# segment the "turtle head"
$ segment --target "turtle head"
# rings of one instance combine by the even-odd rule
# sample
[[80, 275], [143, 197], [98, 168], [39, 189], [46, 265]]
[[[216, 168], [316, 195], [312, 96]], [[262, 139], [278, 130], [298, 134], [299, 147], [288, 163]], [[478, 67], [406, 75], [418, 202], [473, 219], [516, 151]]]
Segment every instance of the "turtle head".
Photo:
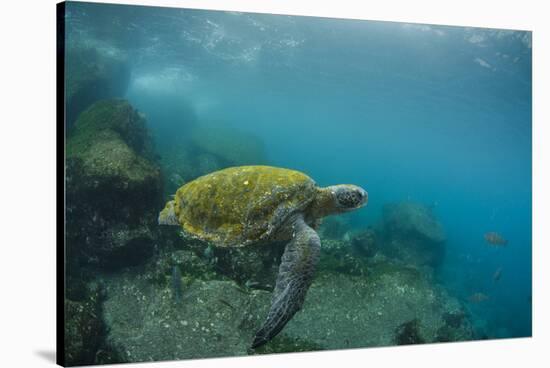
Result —
[[324, 216], [351, 211], [362, 207], [366, 205], [368, 201], [368, 193], [362, 188], [358, 186], [349, 184], [342, 184], [327, 187], [321, 189], [321, 193], [316, 203], [316, 211], [319, 216]]
[[349, 184], [342, 184], [333, 186], [326, 188], [331, 191], [334, 199], [334, 203], [336, 208], [343, 212], [354, 210], [362, 207], [366, 205], [368, 201], [368, 194], [365, 190], [358, 186]]

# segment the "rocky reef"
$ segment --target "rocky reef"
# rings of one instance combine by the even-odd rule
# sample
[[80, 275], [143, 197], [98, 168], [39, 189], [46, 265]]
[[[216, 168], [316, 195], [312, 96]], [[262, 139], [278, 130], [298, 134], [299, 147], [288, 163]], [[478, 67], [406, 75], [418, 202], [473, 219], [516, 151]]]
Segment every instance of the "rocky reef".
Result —
[[421, 204], [407, 201], [398, 203], [387, 204], [384, 208], [382, 222], [379, 228], [379, 237], [384, 244], [381, 248], [385, 254], [393, 258], [397, 258], [408, 264], [419, 266], [437, 267], [441, 262], [445, 253], [445, 245], [446, 236], [442, 225], [436, 218], [431, 209]]
[[[403, 343], [416, 343], [465, 340], [473, 338], [471, 327], [461, 304], [418, 269], [389, 261], [383, 257], [351, 267], [349, 261], [341, 269], [334, 269], [329, 259], [335, 256], [336, 250], [325, 255], [302, 309], [272, 342], [254, 351], [248, 348], [269, 307], [272, 292], [237, 282], [227, 275], [219, 274], [214, 266], [204, 256], [188, 255], [180, 259], [183, 288], [181, 302], [176, 299], [170, 270], [172, 261], [158, 263], [146, 271], [140, 270], [128, 271], [105, 279], [107, 297], [104, 307], [105, 322], [108, 327], [107, 342], [121, 362], [131, 362], [255, 354], [393, 345]], [[341, 256], [346, 246], [334, 244], [327, 249], [338, 249]], [[200, 272], [195, 273], [192, 268], [202, 264]]]
[[111, 267], [118, 267], [137, 263], [153, 253], [154, 247], [153, 235], [157, 212], [161, 202], [161, 190], [162, 186], [159, 168], [153, 159], [152, 145], [147, 133], [144, 119], [125, 100], [105, 100], [96, 103], [81, 114], [67, 140], [66, 151], [66, 175], [67, 247], [68, 259], [79, 259], [85, 263]]
[[65, 233], [66, 251], [65, 315], [66, 361], [68, 365], [92, 364], [100, 359], [106, 362], [104, 340], [105, 331], [102, 316], [103, 299], [101, 289], [97, 285], [98, 270], [105, 269], [114, 270], [146, 262], [153, 254], [156, 248], [156, 216], [162, 200], [161, 193], [162, 184], [159, 167], [154, 159], [153, 147], [143, 117], [125, 100], [103, 100], [95, 103], [80, 114], [66, 140], [66, 229]]
[[274, 285], [274, 283], [278, 270], [280, 259], [284, 250], [284, 245], [276, 243], [258, 247], [244, 249], [242, 248], [207, 248], [206, 253], [210, 249], [212, 253], [212, 261], [219, 273], [228, 277], [243, 285], [247, 285], [254, 288], [271, 289]]
[[[131, 362], [304, 351], [472, 340], [474, 336], [469, 317], [461, 303], [435, 282], [432, 272], [426, 272], [423, 262], [407, 262], [396, 254], [383, 251], [387, 240], [397, 236], [404, 241], [412, 234], [414, 239], [436, 244], [444, 242], [443, 231], [433, 217], [427, 217], [426, 208], [406, 205], [393, 210], [401, 213], [386, 213], [380, 226], [351, 232], [347, 225], [328, 223], [329, 230], [322, 231], [322, 250], [316, 276], [302, 309], [271, 342], [255, 350], [250, 349], [251, 340], [269, 308], [273, 285], [284, 244], [277, 243], [264, 247], [237, 249], [218, 249], [181, 234], [178, 238], [170, 238], [162, 252], [144, 266], [104, 278], [107, 296], [104, 305], [104, 318], [108, 332], [105, 340], [111, 354], [108, 361]], [[428, 227], [428, 220], [436, 223]]]
[[350, 230], [350, 225], [343, 216], [339, 216], [328, 216], [330, 217], [324, 218], [317, 232], [324, 238], [331, 239], [343, 239], [346, 237], [346, 233]]
[[[339, 240], [323, 238], [320, 264], [303, 308], [271, 342], [255, 350], [249, 349], [252, 338], [264, 319], [270, 304], [272, 287], [284, 244], [275, 242], [270, 249], [237, 249], [230, 253], [185, 236], [176, 229], [168, 227], [159, 233], [158, 241], [163, 243], [162, 250], [143, 264], [97, 277], [106, 290], [101, 312], [101, 321], [105, 326], [101, 341], [96, 343], [95, 363], [136, 362], [336, 349], [470, 340], [474, 337], [468, 315], [460, 302], [435, 283], [431, 275], [420, 268], [389, 257], [378, 251], [367, 256], [363, 250], [366, 245], [351, 245], [378, 242], [372, 228]], [[178, 236], [165, 235], [164, 230], [173, 230]]]
[[459, 302], [433, 283], [430, 279], [416, 269], [384, 261], [370, 264], [366, 277], [326, 272], [321, 271], [310, 289], [303, 310], [287, 326], [282, 334], [311, 342], [326, 349], [395, 345], [399, 335], [399, 327], [416, 318], [420, 338], [415, 342], [438, 342], [438, 332], [443, 328], [458, 330], [457, 335], [472, 337], [471, 328], [466, 321], [458, 326], [448, 327], [447, 322], [443, 317], [448, 310], [462, 310]]
[[233, 282], [217, 280], [204, 281], [197, 279], [185, 286], [181, 302], [177, 304], [171, 288], [167, 286], [159, 288], [146, 281], [142, 275], [129, 273], [118, 276], [109, 281], [104, 317], [109, 329], [107, 341], [121, 362], [133, 362], [241, 355], [246, 355], [250, 337], [260, 311], [265, 311], [269, 300], [269, 293], [261, 291], [243, 289]]
[[357, 232], [352, 236], [350, 240], [351, 246], [354, 250], [360, 254], [365, 257], [374, 257], [378, 253], [380, 246], [379, 241], [377, 238], [376, 231], [370, 227], [366, 229], [358, 232]]
[[66, 69], [65, 73], [66, 77], [65, 85], [66, 95], [66, 120], [67, 128], [71, 128], [81, 112], [98, 100], [116, 97], [122, 97], [127, 89], [130, 77], [130, 68], [127, 59], [120, 54], [103, 52], [92, 46], [85, 46], [73, 42], [67, 44], [67, 49], [65, 57]]

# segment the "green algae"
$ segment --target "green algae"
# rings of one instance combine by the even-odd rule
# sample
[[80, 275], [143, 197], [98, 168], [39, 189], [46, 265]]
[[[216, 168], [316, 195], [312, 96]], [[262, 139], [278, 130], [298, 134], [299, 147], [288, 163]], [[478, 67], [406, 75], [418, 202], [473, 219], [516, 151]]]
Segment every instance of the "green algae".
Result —
[[[104, 100], [96, 103], [81, 114], [67, 140], [66, 151], [67, 160], [76, 159], [81, 161], [83, 173], [88, 177], [117, 178], [122, 190], [133, 184], [148, 181], [158, 181], [160, 176], [159, 170], [150, 159], [152, 155], [152, 148], [147, 134], [145, 122], [127, 101], [121, 100]], [[97, 180], [101, 182], [105, 180]]]

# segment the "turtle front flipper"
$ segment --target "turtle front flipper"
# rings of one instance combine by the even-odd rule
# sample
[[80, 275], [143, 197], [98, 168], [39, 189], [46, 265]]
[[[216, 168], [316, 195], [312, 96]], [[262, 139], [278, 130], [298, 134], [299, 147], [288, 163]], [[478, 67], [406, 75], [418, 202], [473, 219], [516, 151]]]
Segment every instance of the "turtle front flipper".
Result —
[[168, 201], [164, 209], [159, 213], [158, 220], [159, 225], [175, 225], [175, 226], [179, 225], [178, 217], [177, 216], [175, 212], [175, 205], [176, 205], [174, 200]]
[[258, 347], [268, 342], [279, 333], [286, 324], [302, 306], [308, 289], [312, 283], [315, 267], [319, 260], [320, 246], [320, 239], [316, 232], [306, 224], [301, 214], [294, 221], [292, 226], [293, 238], [287, 245], [283, 254], [268, 316], [257, 333], [252, 344], [252, 348]]

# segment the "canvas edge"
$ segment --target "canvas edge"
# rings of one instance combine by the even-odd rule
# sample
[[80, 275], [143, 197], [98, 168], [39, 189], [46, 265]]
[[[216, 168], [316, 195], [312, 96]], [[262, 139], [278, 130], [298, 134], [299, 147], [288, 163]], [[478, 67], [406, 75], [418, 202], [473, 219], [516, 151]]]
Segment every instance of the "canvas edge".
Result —
[[66, 366], [65, 355], [65, 310], [64, 306], [65, 294], [65, 178], [65, 156], [64, 152], [65, 138], [65, 85], [64, 81], [65, 77], [65, 20], [66, 2], [61, 2], [56, 4], [56, 218], [57, 222], [56, 227], [56, 364]]

